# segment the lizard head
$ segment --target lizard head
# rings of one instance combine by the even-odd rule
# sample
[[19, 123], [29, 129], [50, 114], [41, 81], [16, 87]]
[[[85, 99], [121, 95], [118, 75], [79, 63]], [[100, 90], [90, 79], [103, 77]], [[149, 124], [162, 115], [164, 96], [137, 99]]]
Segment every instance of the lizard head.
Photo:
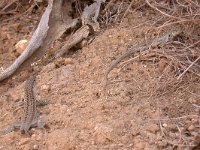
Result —
[[180, 35], [182, 32], [180, 29], [172, 29], [172, 30], [167, 33], [169, 34], [167, 34], [169, 39], [172, 40], [176, 37]]

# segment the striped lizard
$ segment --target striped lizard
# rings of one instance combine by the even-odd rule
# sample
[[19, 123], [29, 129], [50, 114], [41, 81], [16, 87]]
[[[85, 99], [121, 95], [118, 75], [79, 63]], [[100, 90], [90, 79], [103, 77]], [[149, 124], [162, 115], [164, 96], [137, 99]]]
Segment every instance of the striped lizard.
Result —
[[24, 115], [21, 120], [21, 123], [15, 123], [6, 129], [5, 128], [4, 134], [6, 134], [13, 131], [14, 129], [19, 128], [22, 134], [28, 133], [27, 132], [31, 127], [35, 127], [38, 126], [40, 128], [44, 128], [45, 122], [39, 119], [38, 118], [38, 113], [36, 107], [36, 105], [42, 105], [46, 104], [46, 102], [40, 101], [36, 101], [33, 89], [35, 80], [35, 76], [31, 76], [25, 83], [24, 103]]
[[110, 72], [113, 68], [117, 66], [117, 64], [125, 58], [130, 56], [137, 52], [140, 52], [146, 50], [150, 48], [154, 48], [160, 45], [164, 45], [166, 43], [174, 40], [174, 38], [178, 36], [179, 34], [180, 36], [181, 30], [179, 29], [173, 29], [175, 30], [171, 30], [167, 32], [167, 33], [160, 37], [152, 41], [150, 41], [146, 43], [146, 42], [133, 46], [132, 46], [129, 48], [128, 48], [127, 52], [126, 52], [122, 55], [117, 58], [117, 59], [112, 62], [110, 66], [108, 66], [105, 72], [104, 78], [105, 82], [104, 85], [104, 89], [106, 90], [108, 78], [108, 76]]

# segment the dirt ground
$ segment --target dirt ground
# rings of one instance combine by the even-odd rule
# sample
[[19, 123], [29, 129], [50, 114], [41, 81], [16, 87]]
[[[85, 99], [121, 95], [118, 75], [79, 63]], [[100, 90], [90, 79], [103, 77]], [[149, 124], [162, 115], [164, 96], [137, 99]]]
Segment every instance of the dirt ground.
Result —
[[[46, 123], [45, 129], [32, 128], [28, 135], [20, 135], [19, 129], [6, 135], [0, 134], [0, 150], [10, 150], [17, 149], [22, 150], [40, 149], [58, 150], [65, 149], [110, 149], [143, 150], [175, 149], [179, 150], [184, 149], [190, 149], [193, 147], [189, 141], [196, 140], [193, 131], [197, 131], [195, 125], [197, 122], [198, 109], [192, 105], [200, 103], [200, 97], [199, 93], [200, 87], [199, 83], [188, 84], [187, 88], [181, 86], [174, 90], [168, 87], [170, 92], [155, 94], [155, 87], [159, 79], [159, 75], [163, 70], [162, 61], [155, 63], [152, 61], [140, 61], [137, 59], [124, 67], [115, 68], [109, 75], [109, 82], [107, 90], [107, 97], [103, 88], [104, 74], [106, 68], [112, 61], [125, 52], [129, 44], [136, 43], [144, 40], [144, 34], [147, 28], [143, 23], [151, 20], [154, 15], [146, 11], [142, 12], [137, 11], [132, 14], [128, 15], [120, 26], [109, 27], [101, 30], [90, 44], [80, 49], [65, 56], [58, 61], [51, 62], [47, 64], [41, 62], [42, 69], [37, 76], [35, 90], [37, 99], [44, 99], [49, 101], [49, 104], [43, 107], [39, 107], [40, 116]], [[13, 123], [20, 120], [22, 113], [21, 109], [17, 110], [19, 101], [21, 101], [24, 91], [24, 82], [34, 70], [31, 65], [24, 64], [19, 71], [10, 78], [0, 84], [0, 130], [4, 129]], [[0, 67], [6, 69], [19, 55], [15, 49], [14, 45], [21, 39], [29, 39], [33, 30], [34, 30], [42, 12], [45, 6], [40, 6], [41, 8], [29, 14], [35, 20], [25, 19], [21, 19], [14, 21], [8, 19], [8, 24], [1, 25], [0, 32]], [[187, 133], [187, 138], [180, 136], [181, 132]]]

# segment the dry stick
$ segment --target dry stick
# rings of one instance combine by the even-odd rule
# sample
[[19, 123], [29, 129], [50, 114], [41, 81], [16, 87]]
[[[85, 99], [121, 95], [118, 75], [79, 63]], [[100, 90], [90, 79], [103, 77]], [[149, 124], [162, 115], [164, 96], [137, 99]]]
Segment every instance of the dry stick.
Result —
[[[198, 122], [199, 128], [200, 126], [200, 106], [195, 104], [191, 104], [194, 106], [198, 108]], [[200, 133], [200, 128], [199, 129], [199, 135]]]
[[13, 11], [8, 11], [10, 12], [0, 12], [0, 15], [4, 15], [15, 14], [17, 12]]
[[198, 7], [200, 7], [200, 5], [199, 5], [191, 0], [187, 0], [191, 3], [192, 3]]
[[71, 36], [64, 46], [60, 49], [57, 51], [55, 58], [61, 57], [63, 54], [68, 52], [70, 48], [71, 48], [82, 41], [84, 39], [88, 37], [90, 32], [89, 26], [86, 25], [82, 27], [78, 30], [72, 35]]
[[36, 30], [35, 31], [32, 36], [30, 40], [28, 45], [21, 55], [4, 71], [0, 74], [0, 81], [2, 81], [7, 78], [11, 75], [20, 67], [23, 62], [27, 59], [41, 46], [43, 42], [46, 37], [49, 28], [48, 21], [49, 23], [49, 18], [52, 8], [52, 0], [50, 0], [48, 5], [46, 9], [41, 18]]
[[110, 2], [108, 2], [108, 3], [105, 7], [103, 11], [102, 10], [101, 15], [103, 15], [107, 12], [111, 5], [115, 0], [110, 0]]
[[161, 120], [162, 121], [169, 120], [173, 120], [182, 119], [190, 117], [198, 117], [200, 115], [187, 115], [185, 116], [178, 117], [174, 118], [170, 118], [160, 119], [150, 119], [148, 120], [153, 120], [157, 121]]
[[121, 20], [121, 23], [123, 21], [125, 17], [128, 13], [133, 4], [134, 0], [132, 0], [124, 14]]
[[4, 11], [14, 3], [18, 0], [15, 0], [13, 1], [7, 5], [1, 10]]
[[145, 0], [148, 5], [152, 8], [164, 15], [168, 17], [176, 19], [182, 20], [184, 19], [174, 16], [170, 15], [162, 11], [156, 7], [150, 4], [148, 0]]
[[177, 81], [178, 80], [191, 68], [200, 58], [200, 55], [187, 69], [181, 74], [177, 77]]
[[187, 22], [199, 23], [200, 21], [200, 19], [189, 19], [187, 20], [182, 20], [173, 22], [166, 24], [162, 25], [159, 27], [158, 28], [158, 29], [161, 28], [168, 26], [170, 26], [176, 24], [184, 22], [182, 23]]
[[76, 0], [76, 2], [75, 6], [76, 10], [79, 14], [80, 15], [81, 15], [80, 4], [79, 0]]
[[120, 66], [122, 66], [120, 70], [120, 71], [131, 62], [138, 58], [142, 55], [146, 53], [146, 52], [150, 50], [145, 50], [147, 51], [142, 52], [138, 55], [122, 63]]
[[161, 132], [164, 137], [166, 136], [163, 129], [161, 120], [159, 120], [159, 124]]
[[177, 119], [176, 121], [176, 125], [179, 132], [179, 136], [180, 134], [178, 143], [181, 142], [182, 139], [184, 142], [186, 141], [183, 136], [182, 133], [182, 132], [177, 122]]

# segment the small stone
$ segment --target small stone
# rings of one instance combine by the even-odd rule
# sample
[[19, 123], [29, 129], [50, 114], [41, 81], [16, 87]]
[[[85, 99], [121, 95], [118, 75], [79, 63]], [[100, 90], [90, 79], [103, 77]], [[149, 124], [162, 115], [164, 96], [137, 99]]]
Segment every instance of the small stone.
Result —
[[183, 127], [181, 127], [179, 128], [180, 132], [185, 132], [186, 129]]
[[197, 103], [197, 99], [193, 98], [195, 97], [191, 97], [187, 100], [192, 104], [193, 104]]
[[33, 0], [38, 3], [44, 2], [43, 1], [43, 0]]
[[168, 143], [165, 141], [158, 141], [157, 144], [158, 147], [166, 147]]
[[195, 135], [197, 136], [194, 136], [193, 140], [194, 138], [194, 142], [195, 141], [198, 143], [200, 143], [200, 135]]
[[125, 44], [125, 41], [123, 39], [119, 42], [122, 44]]
[[112, 128], [106, 125], [101, 124], [97, 124], [94, 129], [95, 131], [94, 136], [95, 134], [95, 141], [96, 143], [100, 143], [102, 144], [106, 142], [107, 141], [113, 141], [114, 137], [113, 130]]
[[144, 149], [146, 144], [145, 143], [140, 141], [141, 142], [135, 143], [134, 148], [138, 149], [139, 150], [143, 150]]
[[173, 138], [177, 138], [177, 134], [175, 133], [169, 132], [169, 137]]
[[36, 134], [32, 134], [31, 137], [34, 138], [36, 137]]
[[55, 64], [57, 67], [60, 66], [65, 65], [63, 66], [70, 64], [74, 64], [73, 59], [69, 58], [63, 59], [65, 58], [58, 58], [55, 63]]
[[48, 92], [49, 90], [50, 92], [50, 85], [43, 85], [42, 84], [41, 89]]
[[33, 150], [35, 150], [39, 149], [39, 145], [33, 145]]
[[177, 148], [177, 150], [181, 150], [185, 149], [185, 146], [179, 145]]
[[74, 64], [73, 59], [69, 58], [66, 58], [64, 61], [65, 65], [70, 64]]
[[15, 46], [15, 48], [17, 52], [17, 53], [21, 54], [27, 46], [28, 45], [28, 41], [26, 40], [20, 40]]
[[167, 127], [168, 125], [165, 123], [162, 124], [163, 127]]
[[56, 67], [55, 63], [49, 63], [48, 65], [43, 68], [43, 72], [50, 71], [56, 68]]
[[149, 125], [149, 128], [147, 130], [150, 132], [155, 134], [155, 133], [159, 131], [159, 129], [160, 129], [158, 125], [154, 124]]
[[22, 145], [24, 145], [30, 142], [30, 139], [28, 138], [22, 138], [19, 143], [20, 147]]
[[167, 59], [165, 58], [161, 58], [159, 62], [158, 63], [158, 67], [160, 71], [163, 71], [167, 65]]
[[191, 132], [196, 130], [197, 129], [194, 125], [190, 125], [188, 128], [189, 131]]
[[83, 40], [80, 44], [80, 48], [82, 48], [86, 46], [87, 46], [88, 42], [87, 40]]

